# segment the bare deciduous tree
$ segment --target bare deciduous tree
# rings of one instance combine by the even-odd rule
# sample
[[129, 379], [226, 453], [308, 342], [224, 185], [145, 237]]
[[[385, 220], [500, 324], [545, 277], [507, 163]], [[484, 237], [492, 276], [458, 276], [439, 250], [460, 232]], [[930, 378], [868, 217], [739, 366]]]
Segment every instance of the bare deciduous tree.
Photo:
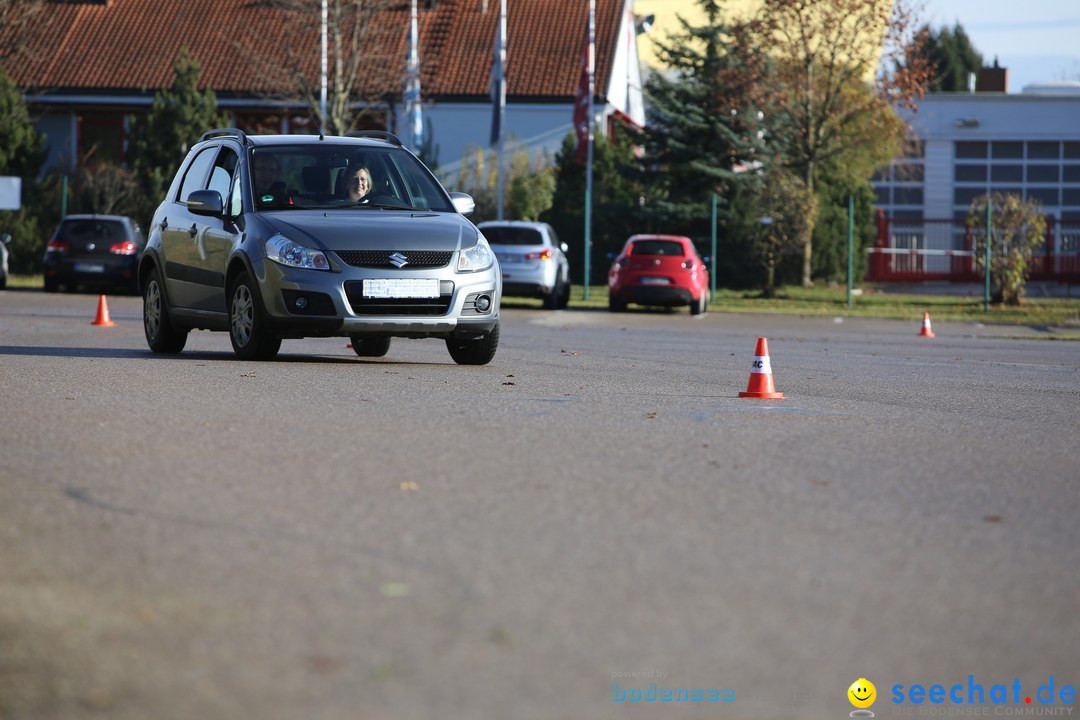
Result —
[[327, 117], [320, 116], [321, 76], [320, 49], [322, 0], [254, 0], [251, 6], [282, 14], [281, 35], [268, 44], [265, 38], [247, 38], [237, 43], [242, 56], [246, 57], [263, 84], [263, 91], [267, 96], [304, 101], [324, 131], [331, 134], [343, 134], [354, 128], [358, 117], [366, 106], [385, 100], [385, 96], [400, 85], [404, 70], [404, 60], [389, 50], [398, 47], [395, 35], [405, 38], [406, 22], [396, 22], [402, 3], [391, 0], [327, 0]]
[[[892, 109], [901, 104], [911, 109], [926, 90], [929, 74], [925, 56], [917, 52], [921, 42], [912, 10], [901, 0], [764, 0], [757, 21], [763, 44], [770, 49], [775, 62], [769, 85], [771, 101], [766, 120], [772, 128], [771, 138], [791, 169], [799, 175], [811, 193], [823, 162], [843, 162], [846, 155], [883, 142], [896, 143], [905, 131]], [[802, 283], [810, 286], [813, 224], [807, 225], [804, 236]], [[887, 68], [869, 80], [877, 68]]]

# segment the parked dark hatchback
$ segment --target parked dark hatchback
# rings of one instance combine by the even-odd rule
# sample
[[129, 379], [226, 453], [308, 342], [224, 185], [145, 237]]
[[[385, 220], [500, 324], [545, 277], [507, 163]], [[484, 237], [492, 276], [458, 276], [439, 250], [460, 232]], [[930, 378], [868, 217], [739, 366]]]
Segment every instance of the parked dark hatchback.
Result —
[[138, 224], [131, 217], [112, 215], [70, 215], [63, 219], [47, 245], [44, 261], [44, 291], [54, 292], [62, 286], [70, 292], [80, 286], [120, 289], [134, 293], [138, 292], [137, 271], [145, 240]]

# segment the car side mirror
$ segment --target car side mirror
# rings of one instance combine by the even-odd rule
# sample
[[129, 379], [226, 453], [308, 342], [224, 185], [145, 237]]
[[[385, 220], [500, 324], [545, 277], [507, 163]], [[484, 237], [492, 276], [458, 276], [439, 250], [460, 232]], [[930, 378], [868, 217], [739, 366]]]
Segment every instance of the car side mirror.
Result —
[[470, 215], [475, 209], [475, 201], [469, 194], [460, 192], [451, 192], [450, 197], [455, 208], [461, 215]]
[[192, 192], [188, 197], [186, 203], [188, 210], [197, 215], [214, 216], [219, 217], [223, 215], [223, 202], [220, 193], [214, 190], [198, 190]]

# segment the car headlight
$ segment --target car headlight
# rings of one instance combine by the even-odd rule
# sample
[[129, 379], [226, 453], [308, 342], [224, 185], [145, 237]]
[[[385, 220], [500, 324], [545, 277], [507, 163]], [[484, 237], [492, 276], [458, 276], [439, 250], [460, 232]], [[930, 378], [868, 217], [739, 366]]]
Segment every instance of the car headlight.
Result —
[[494, 256], [486, 239], [480, 236], [475, 246], [461, 251], [459, 255], [457, 270], [459, 272], [475, 272], [485, 270], [491, 267], [494, 262]]
[[330, 270], [330, 263], [323, 252], [304, 247], [280, 235], [274, 235], [265, 243], [265, 253], [268, 258], [280, 264], [291, 267], [316, 270]]

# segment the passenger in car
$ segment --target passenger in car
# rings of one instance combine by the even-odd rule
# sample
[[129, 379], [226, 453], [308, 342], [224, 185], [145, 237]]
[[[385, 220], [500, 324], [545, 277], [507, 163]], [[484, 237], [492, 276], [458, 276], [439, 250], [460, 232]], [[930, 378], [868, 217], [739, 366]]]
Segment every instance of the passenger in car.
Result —
[[285, 188], [283, 181], [278, 179], [279, 166], [274, 155], [258, 154], [253, 159], [253, 173], [256, 196], [267, 194], [284, 194]]
[[359, 166], [348, 171], [345, 182], [345, 190], [349, 197], [354, 202], [359, 201], [371, 192], [372, 188], [372, 179], [370, 171], [365, 166]]

